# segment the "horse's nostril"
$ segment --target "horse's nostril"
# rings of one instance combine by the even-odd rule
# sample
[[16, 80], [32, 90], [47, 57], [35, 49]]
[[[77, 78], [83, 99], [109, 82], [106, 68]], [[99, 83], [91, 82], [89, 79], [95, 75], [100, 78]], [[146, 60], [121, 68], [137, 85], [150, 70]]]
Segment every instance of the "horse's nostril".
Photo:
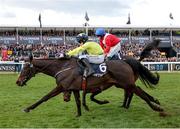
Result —
[[20, 85], [20, 81], [16, 81], [16, 83], [19, 87]]

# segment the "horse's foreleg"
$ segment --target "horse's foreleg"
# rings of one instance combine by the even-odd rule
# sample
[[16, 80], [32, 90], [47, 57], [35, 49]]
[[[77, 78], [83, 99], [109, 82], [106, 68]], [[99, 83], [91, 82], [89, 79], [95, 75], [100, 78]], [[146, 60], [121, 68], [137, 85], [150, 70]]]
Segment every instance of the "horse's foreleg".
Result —
[[84, 89], [83, 93], [82, 102], [83, 106], [87, 112], [88, 110], [89, 112], [89, 109], [87, 105], [86, 104], [86, 91]]
[[98, 104], [106, 104], [110, 102], [106, 100], [102, 101], [95, 99], [95, 96], [102, 92], [101, 89], [97, 89], [96, 91], [92, 93], [90, 97], [91, 101], [92, 101]]
[[58, 86], [46, 95], [43, 97], [38, 101], [34, 104], [30, 106], [23, 110], [26, 112], [30, 112], [29, 111], [36, 108], [37, 106], [51, 98], [57, 95], [63, 91], [63, 88], [60, 86]]
[[69, 102], [71, 98], [71, 91], [64, 91], [64, 93], [63, 97], [65, 102]]
[[81, 116], [81, 106], [80, 95], [79, 91], [73, 91], [76, 103], [77, 107], [77, 114], [78, 112], [77, 117]]
[[123, 104], [124, 105], [120, 106], [128, 109], [130, 105], [133, 95], [133, 93], [131, 92], [126, 91], [128, 90], [124, 90], [124, 99]]
[[140, 97], [144, 100], [146, 101], [146, 102], [153, 110], [161, 112], [159, 111], [163, 111], [164, 110], [160, 107], [151, 103], [150, 99], [148, 97], [141, 88], [137, 87], [133, 87], [134, 89], [133, 88], [134, 93]]

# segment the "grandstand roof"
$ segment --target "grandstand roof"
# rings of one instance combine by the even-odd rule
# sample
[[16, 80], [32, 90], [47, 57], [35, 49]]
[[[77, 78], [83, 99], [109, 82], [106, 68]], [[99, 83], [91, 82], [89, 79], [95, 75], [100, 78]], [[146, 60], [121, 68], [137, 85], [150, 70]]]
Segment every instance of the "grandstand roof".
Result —
[[[126, 25], [117, 26], [113, 25], [101, 26], [102, 25], [98, 25], [94, 26], [88, 26], [88, 28], [92, 28], [94, 29], [100, 27], [108, 29], [114, 29], [127, 30], [131, 29], [140, 30], [146, 29], [159, 30], [163, 29], [164, 31], [164, 29], [171, 30], [171, 29], [174, 30], [180, 30], [180, 26], [175, 26], [171, 25], [167, 26], [142, 26]], [[78, 25], [60, 26], [61, 25], [53, 26], [47, 25], [42, 27], [44, 28], [42, 29], [51, 29], [53, 28], [58, 30], [59, 29], [82, 29], [86, 27], [82, 25]], [[36, 28], [37, 29], [41, 27], [37, 26], [7, 26], [3, 25], [5, 26], [0, 26], [0, 29], [7, 30], [13, 30], [17, 28], [20, 29], [34, 29]]]

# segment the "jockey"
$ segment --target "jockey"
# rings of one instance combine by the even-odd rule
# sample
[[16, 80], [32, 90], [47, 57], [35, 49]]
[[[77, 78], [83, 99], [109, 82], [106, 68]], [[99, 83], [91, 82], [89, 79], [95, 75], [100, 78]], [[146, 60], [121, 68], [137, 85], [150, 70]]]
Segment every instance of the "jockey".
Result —
[[[99, 44], [95, 42], [92, 42], [88, 41], [88, 37], [85, 33], [81, 33], [77, 35], [76, 38], [77, 42], [81, 45], [80, 46], [68, 52], [67, 55], [72, 56], [78, 56], [81, 60], [85, 66], [86, 67], [84, 73], [84, 75], [82, 76], [86, 77], [94, 73], [94, 71], [90, 64], [88, 59], [89, 59], [88, 57], [92, 55], [103, 55], [103, 50]], [[85, 54], [82, 54], [83, 53]]]
[[104, 29], [103, 28], [99, 28], [97, 29], [96, 30], [95, 34], [98, 38], [99, 37], [100, 44], [101, 46], [104, 51], [104, 53], [107, 59], [121, 59], [120, 55], [121, 53], [121, 43], [120, 45], [121, 39], [112, 34], [106, 33]]

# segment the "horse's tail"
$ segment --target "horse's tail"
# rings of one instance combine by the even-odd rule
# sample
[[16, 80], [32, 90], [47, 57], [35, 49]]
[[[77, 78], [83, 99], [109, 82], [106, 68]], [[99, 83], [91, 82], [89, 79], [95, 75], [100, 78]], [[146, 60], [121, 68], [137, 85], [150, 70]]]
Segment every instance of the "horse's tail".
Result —
[[144, 83], [146, 87], [149, 87], [154, 88], [153, 84], [154, 85], [158, 84], [159, 80], [159, 78], [160, 78], [158, 73], [153, 74], [151, 71], [150, 71], [144, 66], [140, 63], [141, 62], [137, 60], [132, 58], [128, 58], [130, 59], [123, 60], [127, 63], [132, 67], [134, 74], [138, 76], [139, 74], [139, 77], [142, 83]]
[[150, 43], [146, 45], [142, 52], [141, 52], [139, 61], [141, 61], [145, 58], [151, 56], [151, 50], [156, 49], [157, 49], [158, 46], [161, 40], [157, 39], [154, 40]]

